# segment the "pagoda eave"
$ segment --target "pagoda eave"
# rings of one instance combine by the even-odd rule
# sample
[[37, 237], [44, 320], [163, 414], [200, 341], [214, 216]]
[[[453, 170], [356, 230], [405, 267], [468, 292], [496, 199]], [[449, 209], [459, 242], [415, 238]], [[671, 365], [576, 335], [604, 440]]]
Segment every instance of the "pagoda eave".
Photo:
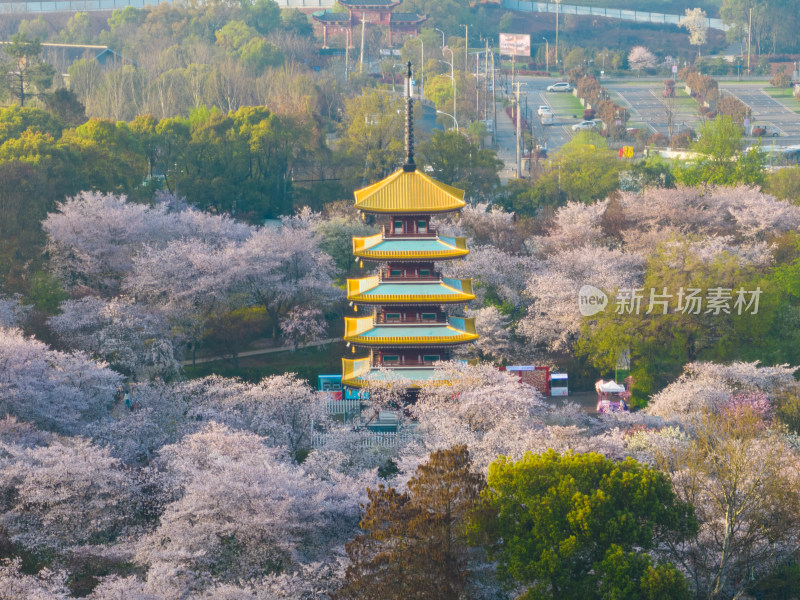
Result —
[[348, 297], [347, 300], [355, 304], [369, 306], [389, 304], [393, 305], [408, 306], [427, 306], [433, 304], [437, 305], [442, 304], [454, 305], [467, 304], [476, 298], [474, 295], [455, 298], [451, 296], [436, 296], [412, 298], [398, 298], [394, 296], [378, 297]]

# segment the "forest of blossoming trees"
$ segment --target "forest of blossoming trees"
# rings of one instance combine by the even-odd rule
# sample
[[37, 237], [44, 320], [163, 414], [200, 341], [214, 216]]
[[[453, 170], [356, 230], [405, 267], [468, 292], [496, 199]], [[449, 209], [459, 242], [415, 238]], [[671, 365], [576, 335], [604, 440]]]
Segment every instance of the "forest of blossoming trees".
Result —
[[[147, 206], [119, 196], [84, 192], [59, 204], [41, 224], [47, 236], [47, 268], [58, 287], [52, 312], [11, 294], [0, 298], [0, 598], [184, 599], [359, 598], [740, 598], [747, 592], [777, 598], [795, 583], [800, 534], [800, 389], [793, 374], [800, 362], [800, 208], [749, 188], [680, 188], [618, 194], [594, 204], [569, 204], [533, 224], [482, 204], [467, 208], [458, 220], [440, 219], [439, 230], [471, 238], [471, 254], [444, 274], [475, 278], [477, 298], [471, 307], [481, 338], [471, 351], [480, 365], [442, 364], [453, 386], [426, 386], [404, 415], [410, 433], [393, 446], [370, 445], [368, 434], [333, 418], [308, 382], [289, 372], [253, 383], [219, 376], [187, 378], [180, 364], [191, 360], [209, 327], [234, 312], [259, 311], [270, 333], [290, 346], [325, 335], [326, 324], [344, 311], [341, 279], [352, 266], [349, 238], [376, 229], [340, 206], [283, 217], [280, 226], [258, 227], [197, 210], [167, 194]], [[583, 318], [577, 307], [577, 291], [586, 283], [601, 289], [758, 286], [763, 292], [758, 314], [642, 315], [607, 313]], [[637, 412], [592, 416], [574, 404], [553, 404], [495, 364], [561, 364], [588, 376], [610, 373], [622, 346], [630, 351]], [[523, 478], [535, 472], [544, 491], [534, 498], [554, 514], [567, 505], [556, 537], [528, 533], [550, 531], [541, 513], [513, 516], [523, 494], [535, 495]], [[397, 404], [400, 384], [372, 389], [370, 412]], [[126, 408], [117, 390], [128, 385], [137, 408]], [[546, 553], [555, 551], [565, 572], [555, 571]], [[607, 506], [595, 485], [617, 500]], [[634, 479], [641, 482], [639, 493], [625, 486]]]

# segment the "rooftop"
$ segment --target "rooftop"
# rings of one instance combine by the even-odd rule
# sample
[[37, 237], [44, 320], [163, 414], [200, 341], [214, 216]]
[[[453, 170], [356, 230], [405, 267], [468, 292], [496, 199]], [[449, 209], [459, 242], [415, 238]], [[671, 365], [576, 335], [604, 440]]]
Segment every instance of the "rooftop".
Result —
[[477, 339], [474, 318], [468, 318], [450, 317], [446, 323], [434, 323], [419, 325], [375, 325], [373, 316], [359, 318], [345, 317], [345, 341], [361, 345], [378, 346], [446, 345], [466, 343]]
[[372, 260], [437, 260], [462, 257], [468, 255], [469, 251], [466, 247], [466, 237], [456, 237], [438, 236], [434, 238], [386, 238], [381, 233], [371, 236], [353, 238], [353, 252], [356, 257]]
[[475, 298], [472, 288], [472, 280], [443, 278], [438, 281], [416, 282], [381, 282], [380, 277], [376, 275], [361, 279], [348, 279], [347, 284], [347, 299], [354, 302], [379, 304], [390, 303], [449, 303], [468, 302]]
[[400, 169], [384, 179], [363, 189], [355, 191], [355, 208], [367, 212], [397, 214], [441, 213], [459, 210], [465, 206], [464, 191], [435, 180], [419, 170], [407, 171]]

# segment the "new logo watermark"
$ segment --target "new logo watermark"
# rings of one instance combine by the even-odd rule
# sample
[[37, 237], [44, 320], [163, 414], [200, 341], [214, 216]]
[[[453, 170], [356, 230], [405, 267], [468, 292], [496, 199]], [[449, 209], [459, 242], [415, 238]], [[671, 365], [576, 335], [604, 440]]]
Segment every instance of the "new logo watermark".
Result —
[[583, 285], [579, 291], [578, 300], [578, 304], [580, 312], [583, 316], [592, 316], [604, 310], [608, 304], [608, 296], [601, 290], [591, 285]]
[[[666, 287], [649, 289], [649, 294], [642, 288], [620, 288], [614, 300], [614, 314], [664, 314], [675, 313], [699, 315], [758, 314], [759, 302], [762, 291], [759, 286], [753, 290], [717, 287], [706, 289], [681, 287], [676, 290], [670, 290]], [[580, 288], [578, 295], [578, 305], [581, 315], [589, 317], [604, 311], [609, 303], [607, 294], [592, 285], [585, 285]]]

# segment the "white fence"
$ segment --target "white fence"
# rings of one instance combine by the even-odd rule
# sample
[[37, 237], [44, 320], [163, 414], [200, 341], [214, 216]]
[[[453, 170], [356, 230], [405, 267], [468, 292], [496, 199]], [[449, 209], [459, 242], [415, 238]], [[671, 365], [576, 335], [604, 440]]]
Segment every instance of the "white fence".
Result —
[[[559, 14], [566, 14], [590, 16], [599, 16], [621, 20], [645, 23], [654, 23], [661, 24], [665, 23], [678, 24], [683, 15], [658, 13], [625, 9], [594, 7], [560, 4]], [[556, 13], [556, 3], [532, 2], [525, 0], [502, 0], [503, 8], [525, 12]], [[730, 27], [723, 23], [721, 19], [708, 18], [708, 27], [725, 31]]]
[[[70, 12], [110, 11], [129, 7], [139, 8], [165, 3], [173, 4], [173, 0], [59, 0], [50, 1], [40, 0], [38, 1], [8, 2], [0, 2], [0, 14], [18, 14], [37, 13]], [[332, 8], [335, 0], [277, 0], [278, 4], [283, 8], [316, 9]]]
[[344, 399], [340, 400], [327, 400], [326, 405], [328, 414], [337, 415], [359, 413], [361, 409], [361, 405], [362, 401], [358, 399]]
[[[362, 437], [359, 441], [359, 447], [363, 448], [376, 447], [392, 448], [406, 444], [413, 439], [415, 433], [406, 431], [394, 432], [374, 432], [366, 430], [361, 430]], [[320, 433], [312, 435], [312, 447], [316, 448], [324, 446], [327, 442], [328, 434]]]

